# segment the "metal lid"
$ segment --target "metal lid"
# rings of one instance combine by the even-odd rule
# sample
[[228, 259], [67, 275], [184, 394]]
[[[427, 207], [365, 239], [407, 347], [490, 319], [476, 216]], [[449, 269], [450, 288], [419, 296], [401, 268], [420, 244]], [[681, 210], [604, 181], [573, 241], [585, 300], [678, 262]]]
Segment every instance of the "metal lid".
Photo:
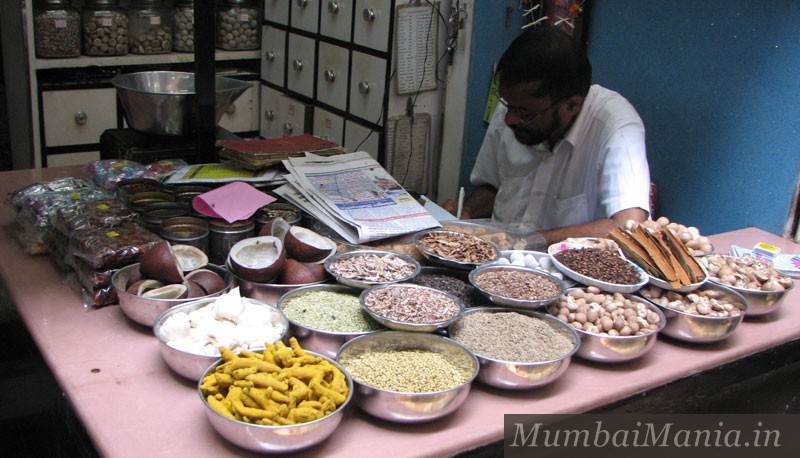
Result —
[[34, 0], [34, 7], [67, 7], [71, 6], [71, 0]]
[[112, 7], [119, 7], [119, 0], [85, 0], [85, 6]]
[[252, 229], [254, 226], [254, 222], [252, 218], [234, 221], [230, 223], [222, 219], [213, 219], [209, 220], [209, 229], [213, 232], [227, 232], [246, 231]]

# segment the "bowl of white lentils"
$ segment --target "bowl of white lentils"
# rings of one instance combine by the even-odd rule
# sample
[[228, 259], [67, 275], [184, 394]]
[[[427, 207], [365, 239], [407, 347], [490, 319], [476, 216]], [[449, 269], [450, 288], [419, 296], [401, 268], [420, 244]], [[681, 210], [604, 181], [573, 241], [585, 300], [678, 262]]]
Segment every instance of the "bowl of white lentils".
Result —
[[590, 361], [605, 363], [617, 363], [626, 362], [640, 358], [651, 350], [657, 339], [658, 334], [666, 324], [666, 319], [662, 311], [655, 305], [643, 298], [628, 294], [603, 292], [598, 287], [590, 286], [583, 288], [571, 288], [557, 301], [548, 306], [549, 313], [573, 327], [581, 335], [581, 344], [576, 355]]
[[550, 315], [528, 310], [515, 310], [499, 307], [480, 307], [467, 310], [460, 320], [448, 328], [449, 336], [472, 350], [481, 364], [477, 381], [496, 388], [518, 390], [536, 388], [555, 382], [569, 367], [572, 357], [579, 348], [581, 340], [576, 330], [562, 321]]
[[359, 296], [362, 290], [336, 284], [323, 284], [299, 288], [284, 294], [278, 302], [278, 307], [289, 321], [291, 334], [295, 336], [303, 347], [329, 357], [334, 358], [342, 344], [355, 337], [374, 332], [383, 331], [387, 329], [368, 315], [359, 302]]
[[479, 372], [479, 363], [475, 355], [465, 346], [451, 339], [432, 333], [386, 331], [357, 337], [345, 343], [338, 352], [336, 359], [352, 378], [355, 388], [355, 403], [368, 414], [387, 421], [399, 423], [417, 423], [431, 421], [441, 418], [457, 410], [467, 398], [473, 381]]

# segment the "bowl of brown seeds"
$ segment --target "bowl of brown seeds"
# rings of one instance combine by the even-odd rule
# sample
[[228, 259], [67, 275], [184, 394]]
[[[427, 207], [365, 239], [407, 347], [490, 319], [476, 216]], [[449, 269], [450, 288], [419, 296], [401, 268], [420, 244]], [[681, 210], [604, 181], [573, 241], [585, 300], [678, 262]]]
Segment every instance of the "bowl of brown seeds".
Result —
[[560, 279], [549, 273], [541, 270], [520, 266], [497, 264], [488, 264], [476, 268], [469, 273], [469, 281], [492, 302], [501, 306], [516, 308], [531, 309], [542, 307], [558, 299], [567, 287]]

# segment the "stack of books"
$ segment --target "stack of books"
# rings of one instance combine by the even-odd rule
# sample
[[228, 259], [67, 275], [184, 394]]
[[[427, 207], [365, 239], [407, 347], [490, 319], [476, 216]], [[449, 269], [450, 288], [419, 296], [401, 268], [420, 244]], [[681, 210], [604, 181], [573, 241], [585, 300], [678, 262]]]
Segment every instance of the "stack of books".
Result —
[[220, 148], [219, 158], [234, 162], [237, 166], [251, 170], [257, 170], [271, 166], [291, 157], [302, 157], [308, 152], [321, 156], [328, 156], [346, 153], [346, 149], [336, 143], [308, 134], [270, 139], [218, 141]]

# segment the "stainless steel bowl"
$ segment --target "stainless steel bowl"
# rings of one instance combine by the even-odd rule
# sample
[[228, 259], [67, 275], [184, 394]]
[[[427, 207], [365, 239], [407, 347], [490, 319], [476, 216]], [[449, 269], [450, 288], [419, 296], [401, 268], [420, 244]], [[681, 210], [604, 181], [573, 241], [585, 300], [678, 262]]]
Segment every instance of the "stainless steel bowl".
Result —
[[[424, 332], [433, 332], [439, 329], [445, 328], [458, 320], [464, 312], [465, 307], [463, 303], [459, 298], [452, 294], [432, 288], [409, 283], [396, 283], [398, 284], [378, 285], [362, 291], [360, 295], [360, 301], [365, 311], [375, 320], [387, 328], [399, 331]], [[458, 313], [450, 318], [445, 320], [426, 322], [421, 323], [398, 320], [384, 316], [372, 310], [365, 302], [366, 297], [372, 293], [385, 288], [404, 288], [410, 292], [414, 290], [421, 290], [433, 292], [447, 297], [453, 300], [458, 306]]]
[[774, 312], [779, 309], [786, 297], [788, 292], [794, 288], [794, 283], [787, 289], [780, 291], [765, 291], [741, 288], [723, 284], [713, 280], [709, 280], [709, 283], [725, 286], [740, 294], [747, 300], [749, 307], [745, 316], [750, 317], [763, 316]]
[[[417, 232], [412, 237], [412, 241], [416, 247], [428, 261], [434, 264], [450, 268], [464, 270], [469, 270], [473, 269], [479, 265], [496, 261], [500, 256], [500, 250], [495, 244], [476, 236], [457, 231], [436, 229]], [[447, 258], [439, 255], [428, 250], [420, 244], [420, 240], [430, 234], [451, 234], [460, 236], [473, 237], [490, 246], [493, 253], [493, 257], [482, 262], [470, 262]]]
[[141, 297], [127, 292], [126, 288], [132, 275], [138, 276], [139, 262], [122, 268], [113, 274], [111, 282], [117, 294], [120, 308], [127, 317], [135, 322], [151, 328], [160, 314], [166, 310], [177, 305], [209, 297], [217, 297], [229, 291], [233, 285], [233, 277], [223, 268], [209, 263], [205, 268], [220, 274], [225, 280], [226, 285], [224, 289], [216, 293], [207, 296], [183, 299], [154, 299]]
[[[211, 364], [220, 358], [220, 354], [210, 355], [193, 353], [181, 350], [169, 345], [167, 336], [163, 329], [164, 322], [177, 313], [183, 312], [188, 313], [206, 306], [219, 298], [211, 297], [181, 304], [168, 309], [159, 315], [153, 326], [153, 332], [159, 343], [160, 354], [168, 366], [178, 374], [188, 379], [196, 381], [201, 379], [203, 374]], [[263, 307], [269, 311], [274, 319], [279, 323], [283, 330], [278, 340], [285, 338], [289, 331], [289, 323], [285, 316], [279, 310], [268, 304], [252, 299], [242, 298], [252, 305]], [[275, 343], [265, 341], [260, 344], [259, 349], [268, 343]], [[249, 350], [256, 350], [256, 348], [249, 348]]]
[[[581, 344], [576, 354], [577, 356], [587, 360], [602, 363], [621, 363], [630, 361], [640, 358], [650, 351], [655, 344], [659, 333], [666, 324], [666, 318], [660, 308], [643, 298], [629, 294], [623, 294], [623, 296], [634, 302], [642, 303], [659, 316], [659, 329], [646, 334], [631, 336], [613, 336], [598, 334], [576, 329], [581, 338]], [[548, 307], [550, 314], [557, 315], [553, 312], [557, 302]], [[564, 293], [569, 293], [570, 289]]]
[[666, 324], [660, 333], [675, 339], [692, 343], [708, 343], [720, 341], [730, 336], [736, 329], [749, 309], [748, 301], [740, 294], [728, 287], [708, 282], [693, 292], [693, 294], [713, 294], [717, 300], [728, 303], [738, 308], [743, 313], [733, 316], [719, 317], [695, 314], [662, 305], [652, 295], [654, 288], [657, 293], [660, 288], [653, 286], [643, 288], [638, 293], [652, 302], [661, 309], [666, 318]]
[[460, 366], [469, 369], [473, 375], [466, 383], [451, 389], [437, 392], [415, 393], [384, 390], [361, 382], [357, 378], [352, 378], [356, 389], [355, 403], [363, 410], [373, 416], [387, 421], [401, 423], [419, 423], [439, 419], [453, 412], [463, 404], [469, 393], [472, 382], [478, 373], [479, 365], [477, 358], [468, 348], [448, 338], [436, 334], [387, 331], [358, 337], [345, 343], [337, 354], [337, 359], [346, 369], [348, 360], [368, 353], [395, 350], [420, 350], [437, 352], [445, 356]]
[[[349, 340], [359, 336], [386, 330], [381, 326], [377, 330], [358, 332], [338, 332], [318, 329], [299, 323], [295, 320], [289, 319], [291, 334], [296, 337], [303, 348], [317, 352], [329, 357], [334, 358], [342, 345]], [[357, 299], [362, 290], [354, 289], [344, 285], [334, 284], [322, 284], [298, 288], [288, 292], [282, 296], [278, 302], [278, 308], [283, 311], [285, 302], [307, 293], [315, 291], [330, 291], [345, 294], [351, 294]]]
[[[332, 435], [339, 425], [354, 394], [354, 387], [352, 379], [338, 362], [308, 350], [309, 354], [323, 358], [341, 370], [345, 375], [348, 387], [348, 394], [343, 404], [330, 414], [317, 420], [301, 424], [280, 426], [259, 425], [236, 420], [218, 413], [207, 402], [198, 383], [198, 393], [205, 408], [205, 413], [212, 426], [223, 438], [240, 447], [254, 452], [276, 454], [284, 454], [309, 448], [320, 443]], [[223, 360], [219, 359], [204, 372], [200, 379], [213, 372]]]
[[[566, 285], [562, 280], [548, 272], [536, 269], [526, 267], [504, 264], [497, 264], [493, 263], [476, 267], [469, 274], [469, 281], [474, 286], [492, 302], [497, 305], [507, 307], [522, 309], [536, 309], [547, 305], [558, 299], [566, 289]], [[476, 283], [476, 278], [483, 273], [490, 272], [502, 272], [505, 271], [511, 271], [528, 273], [552, 281], [557, 284], [558, 292], [545, 298], [527, 300], [514, 298], [501, 295], [483, 288]]]
[[[473, 350], [481, 365], [477, 379], [487, 385], [503, 389], [519, 390], [537, 388], [554, 382], [566, 371], [570, 364], [572, 357], [578, 349], [582, 341], [576, 330], [562, 321], [550, 315], [528, 310], [511, 310], [500, 307], [481, 307], [468, 309], [461, 318], [476, 313], [517, 313], [541, 319], [548, 323], [554, 331], [568, 336], [574, 343], [572, 350], [556, 359], [542, 362], [527, 362], [505, 361], [485, 356]], [[455, 331], [463, 320], [448, 327], [449, 336], [458, 342]], [[487, 330], [501, 334], [507, 331], [503, 329]]]
[[230, 267], [228, 262], [226, 262], [228, 270], [235, 280], [240, 289], [242, 296], [259, 300], [272, 305], [277, 305], [281, 297], [285, 294], [298, 288], [328, 283], [331, 279], [327, 278], [318, 282], [297, 284], [260, 283], [246, 280], [235, 274]]
[[[402, 282], [406, 281], [415, 276], [420, 272], [421, 267], [418, 261], [412, 257], [408, 255], [388, 250], [356, 250], [345, 252], [337, 253], [325, 260], [324, 267], [327, 272], [341, 284], [355, 288], [365, 289], [377, 285], [381, 285]], [[337, 261], [370, 255], [386, 256], [391, 254], [413, 266], [413, 271], [411, 274], [388, 281], [372, 281], [360, 278], [347, 277], [334, 270], [331, 265]]]
[[[145, 71], [114, 76], [111, 81], [116, 88], [118, 97], [121, 103], [127, 123], [135, 130], [147, 133], [161, 135], [180, 135], [189, 134], [196, 131], [196, 116], [197, 110], [195, 92], [195, 73], [168, 71]], [[251, 83], [227, 77], [215, 76], [215, 123], [218, 123], [231, 104], [247, 89], [252, 86]]]

